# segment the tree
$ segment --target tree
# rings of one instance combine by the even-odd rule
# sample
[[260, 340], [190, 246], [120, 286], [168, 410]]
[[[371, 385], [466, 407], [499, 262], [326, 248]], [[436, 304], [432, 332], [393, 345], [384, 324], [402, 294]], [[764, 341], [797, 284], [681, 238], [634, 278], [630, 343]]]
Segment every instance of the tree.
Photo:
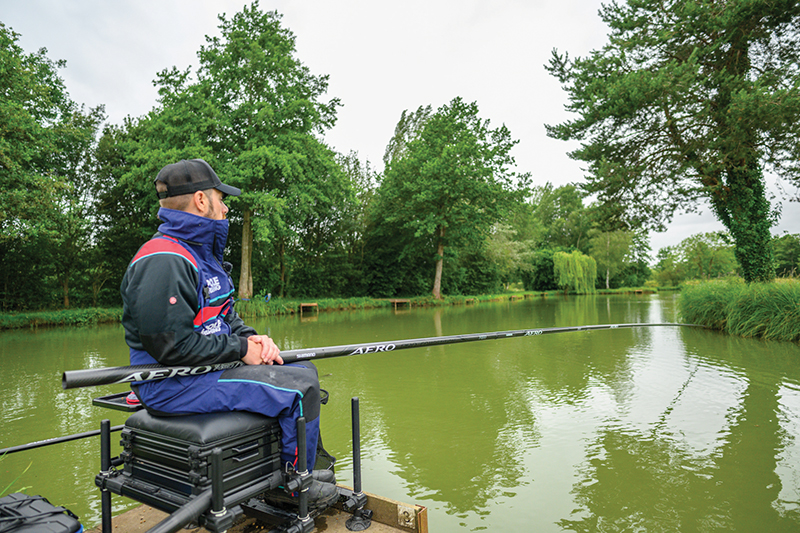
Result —
[[527, 175], [518, 176], [509, 169], [515, 164], [509, 150], [516, 144], [505, 125], [495, 129], [489, 128], [489, 121], [479, 118], [477, 104], [465, 102], [457, 97], [426, 119], [419, 134], [406, 144], [406, 154], [391, 161], [380, 188], [381, 210], [388, 222], [396, 222], [413, 231], [415, 238], [433, 238], [435, 243], [435, 270], [432, 293], [435, 298], [440, 299], [443, 263], [447, 246], [483, 242], [492, 226], [522, 195], [527, 184]]
[[580, 294], [595, 293], [595, 283], [597, 272], [597, 268], [596, 261], [591, 257], [585, 255], [575, 249], [572, 253], [556, 252], [553, 254], [554, 272], [558, 285], [564, 289], [565, 293], [571, 288], [576, 292]]
[[633, 239], [632, 232], [619, 230], [619, 231], [608, 232], [594, 231], [589, 241], [590, 256], [594, 258], [600, 271], [605, 273], [605, 288], [610, 289], [610, 278], [622, 270], [626, 263], [626, 259], [630, 251]]
[[86, 113], [82, 109], [73, 111], [68, 117], [64, 117], [64, 128], [69, 127], [73, 133], [65, 142], [64, 148], [57, 157], [61, 160], [58, 166], [68, 187], [64, 195], [58, 201], [57, 231], [52, 237], [53, 259], [57, 278], [62, 289], [64, 309], [70, 307], [70, 288], [76, 273], [85, 271], [91, 266], [87, 259], [91, 254], [91, 240], [96, 231], [95, 200], [93, 193], [94, 169], [95, 169], [94, 156], [98, 132], [105, 115], [103, 108], [99, 107]]
[[655, 279], [659, 286], [678, 286], [685, 278], [685, 272], [679, 258], [679, 254], [675, 247], [668, 246], [660, 249], [656, 255], [656, 264], [653, 273]]
[[[352, 193], [336, 163], [336, 154], [316, 136], [334, 125], [339, 99], [321, 100], [328, 87], [328, 76], [315, 76], [295, 57], [295, 35], [281, 25], [281, 15], [276, 12], [261, 12], [257, 0], [229, 19], [220, 15], [220, 36], [206, 38], [207, 42], [198, 53], [200, 65], [193, 80], [191, 70], [167, 69], [158, 74], [159, 105], [137, 126], [147, 130], [132, 158], [132, 171], [122, 181], [133, 179], [151, 184], [154, 175], [162, 166], [181, 158], [203, 157], [228, 182], [243, 189], [242, 196], [230, 198], [232, 239], [241, 249], [239, 298], [251, 298], [253, 294], [252, 256], [256, 246], [269, 244], [274, 248], [279, 264], [281, 293], [285, 292], [292, 259], [287, 257], [314, 219], [322, 221], [335, 214], [332, 210]], [[233, 237], [234, 230], [239, 230], [241, 238]]]
[[730, 237], [723, 233], [699, 233], [686, 238], [678, 246], [678, 250], [686, 275], [691, 279], [704, 279], [729, 275], [736, 272], [738, 266], [730, 242]]
[[544, 291], [557, 290], [558, 286], [554, 271], [555, 269], [553, 256], [556, 252], [549, 248], [540, 248], [531, 254], [530, 263], [529, 268], [522, 270], [521, 275], [525, 290]]
[[800, 45], [800, 4], [792, 0], [630, 0], [624, 5], [615, 2], [600, 9], [602, 19], [612, 28], [608, 44], [584, 58], [572, 60], [555, 52], [547, 69], [562, 82], [571, 99], [567, 108], [580, 117], [548, 128], [550, 137], [583, 141], [581, 147], [571, 153], [571, 157], [590, 163], [585, 192], [596, 194], [601, 204], [623, 206], [631, 227], [646, 226], [660, 230], [677, 209], [691, 209], [701, 199], [708, 200], [716, 216], [730, 232], [736, 244], [736, 255], [747, 281], [771, 280], [774, 275], [769, 243], [772, 218], [764, 192], [763, 166], [768, 165], [783, 177], [796, 183], [800, 177], [800, 146], [796, 141], [800, 132]]
[[66, 185], [52, 170], [55, 165], [55, 156], [59, 150], [59, 125], [63, 116], [69, 114], [72, 105], [57, 71], [65, 65], [64, 61], [54, 63], [46, 57], [47, 50], [43, 48], [35, 54], [26, 54], [17, 44], [18, 34], [0, 22], [0, 86], [3, 96], [0, 101], [0, 240], [25, 239], [47, 230], [52, 213], [57, 212], [54, 202], [62, 193]]
[[496, 223], [487, 239], [485, 256], [495, 267], [506, 291], [511, 282], [518, 281], [521, 271], [527, 271], [532, 269], [531, 259], [533, 246], [531, 242], [518, 240], [514, 231], [508, 224]]
[[9, 308], [50, 307], [54, 281], [60, 284], [63, 304], [69, 307], [69, 286], [92, 230], [87, 219], [90, 207], [88, 164], [97, 129], [104, 117], [102, 107], [86, 111], [71, 100], [57, 71], [65, 66], [65, 61], [51, 62], [44, 47], [34, 54], [26, 54], [17, 44], [19, 34], [0, 23], [0, 158], [0, 270], [2, 274], [2, 307]]
[[[242, 253], [239, 297], [252, 297], [252, 273], [250, 267], [254, 233], [253, 218], [267, 215], [276, 205], [270, 195], [292, 203], [304, 213], [293, 210], [273, 212], [272, 236], [278, 250], [282, 269], [282, 290], [286, 289], [285, 253], [296, 232], [292, 216], [324, 218], [325, 214], [316, 210], [329, 207], [328, 196], [341, 181], [329, 180], [331, 173], [316, 174], [311, 170], [320, 165], [327, 166], [335, 160], [335, 153], [308, 138], [334, 125], [339, 100], [335, 98], [327, 102], [320, 100], [328, 88], [328, 76], [314, 76], [295, 56], [295, 39], [291, 31], [280, 26], [281, 15], [276, 12], [260, 12], [257, 1], [228, 20], [220, 15], [220, 37], [209, 38], [198, 54], [200, 61], [199, 79], [215, 104], [218, 123], [218, 137], [208, 140], [220, 162], [220, 169], [245, 191], [236, 202], [242, 213]], [[266, 226], [257, 237], [267, 240]]]
[[383, 159], [385, 168], [389, 167], [393, 160], [399, 159], [407, 153], [408, 142], [409, 143], [418, 136], [432, 112], [431, 105], [421, 106], [415, 111], [411, 112], [404, 110], [395, 128], [395, 132], [386, 147]]
[[789, 234], [787, 233], [780, 237], [775, 237], [772, 242], [775, 260], [775, 268], [777, 273], [782, 276], [796, 276], [800, 267], [800, 234]]
[[348, 154], [338, 156], [338, 163], [350, 183], [350, 187], [355, 193], [355, 199], [345, 206], [341, 219], [341, 239], [343, 250], [347, 257], [346, 266], [347, 271], [339, 273], [348, 280], [343, 287], [344, 294], [351, 296], [364, 296], [367, 291], [367, 284], [365, 266], [366, 242], [368, 227], [368, 214], [373, 202], [377, 189], [379, 178], [377, 171], [372, 167], [369, 160], [361, 161], [357, 152], [352, 151]]
[[592, 218], [583, 203], [584, 194], [574, 185], [570, 184], [554, 188], [548, 181], [544, 186], [536, 187], [532, 196], [533, 216], [544, 230], [540, 242], [549, 247], [585, 248], [589, 230], [592, 226]]

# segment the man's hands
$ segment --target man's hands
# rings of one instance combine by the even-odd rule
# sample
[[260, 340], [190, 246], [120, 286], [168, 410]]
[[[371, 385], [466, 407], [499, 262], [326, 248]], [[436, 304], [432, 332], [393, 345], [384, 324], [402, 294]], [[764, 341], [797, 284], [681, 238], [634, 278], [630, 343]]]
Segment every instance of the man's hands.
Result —
[[266, 364], [271, 365], [275, 363], [279, 364], [283, 364], [283, 360], [280, 356], [280, 351], [271, 338], [265, 335], [256, 335], [248, 337], [248, 349], [247, 354], [241, 359], [245, 364], [252, 365]]

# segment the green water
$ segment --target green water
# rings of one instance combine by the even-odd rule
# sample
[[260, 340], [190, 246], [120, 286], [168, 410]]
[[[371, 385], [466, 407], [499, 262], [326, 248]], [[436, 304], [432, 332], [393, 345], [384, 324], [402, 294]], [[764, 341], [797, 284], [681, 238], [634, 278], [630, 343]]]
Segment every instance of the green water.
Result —
[[[568, 333], [415, 349], [318, 361], [322, 386], [330, 392], [331, 402], [323, 408], [322, 429], [326, 448], [338, 457], [339, 481], [351, 484], [350, 397], [361, 399], [363, 490], [429, 508], [429, 530], [436, 533], [465, 530], [510, 531], [799, 531], [800, 522], [800, 345], [735, 338], [700, 329], [663, 327]], [[265, 319], [254, 324], [285, 349], [504, 330], [610, 323], [677, 321], [674, 295], [535, 299], [426, 310], [325, 313], [309, 318]], [[126, 415], [91, 406], [91, 397], [125, 389], [121, 386], [63, 391], [59, 385], [62, 370], [123, 365], [128, 360], [120, 326], [0, 333], [0, 421], [0, 448], [99, 428], [102, 417], [121, 425]], [[93, 438], [10, 455], [0, 462], [0, 490], [31, 464], [13, 486], [73, 509], [88, 527], [99, 522], [99, 494], [92, 481], [99, 468], [99, 439]], [[136, 503], [114, 496], [116, 513]]]

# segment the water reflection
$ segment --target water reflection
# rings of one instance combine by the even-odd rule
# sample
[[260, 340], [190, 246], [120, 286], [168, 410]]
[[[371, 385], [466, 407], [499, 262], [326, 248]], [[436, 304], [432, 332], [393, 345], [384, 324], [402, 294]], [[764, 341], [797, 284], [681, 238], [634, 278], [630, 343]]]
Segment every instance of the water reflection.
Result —
[[[572, 489], [579, 508], [572, 517], [557, 522], [564, 529], [572, 531], [701, 531], [733, 530], [752, 531], [797, 531], [797, 480], [792, 478], [793, 489], [786, 491], [777, 464], [788, 446], [793, 446], [797, 433], [796, 420], [789, 432], [780, 421], [785, 410], [779, 406], [785, 370], [797, 371], [790, 365], [796, 356], [795, 347], [727, 338], [723, 343], [713, 332], [681, 330], [687, 351], [697, 355], [685, 362], [694, 366], [682, 384], [672, 379], [673, 397], [658, 417], [648, 416], [643, 409], [607, 414], [605, 422], [587, 446], [586, 461], [581, 468], [581, 478]], [[646, 406], [648, 402], [634, 394], [630, 396], [631, 405]], [[649, 383], [643, 372], [631, 380], [635, 383]], [[665, 402], [655, 394], [652, 406]], [[742, 357], [750, 360], [748, 365], [736, 364]], [[657, 372], [662, 376], [681, 374]], [[794, 354], [787, 358], [784, 350]]]

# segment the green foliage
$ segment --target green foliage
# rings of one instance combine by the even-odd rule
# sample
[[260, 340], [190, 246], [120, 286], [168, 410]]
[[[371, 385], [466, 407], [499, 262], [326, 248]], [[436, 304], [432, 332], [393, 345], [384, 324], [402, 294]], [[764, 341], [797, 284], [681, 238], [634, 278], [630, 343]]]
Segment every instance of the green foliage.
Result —
[[705, 233], [690, 236], [681, 242], [678, 249], [684, 262], [685, 274], [689, 279], [705, 279], [735, 274], [738, 267], [733, 248], [728, 242], [725, 234], [715, 233]]
[[660, 285], [676, 286], [685, 280], [718, 278], [738, 273], [739, 268], [733, 248], [730, 244], [730, 238], [726, 233], [708, 233], [696, 234], [686, 238], [677, 247], [666, 247], [659, 251], [654, 276]]
[[65, 310], [7, 314], [0, 315], [0, 330], [32, 327], [61, 326], [82, 326], [113, 322], [119, 323], [122, 315], [122, 308], [83, 308]]
[[570, 253], [558, 252], [553, 253], [554, 272], [558, 285], [566, 291], [570, 288], [578, 294], [592, 294], [596, 292], [595, 286], [595, 282], [597, 271], [596, 261], [591, 257], [587, 256], [576, 250]]
[[17, 44], [18, 35], [0, 22], [0, 64], [2, 95], [0, 102], [0, 273], [0, 307], [6, 310], [54, 307], [59, 303], [68, 308], [70, 291], [84, 267], [85, 249], [92, 238], [93, 228], [88, 220], [92, 211], [91, 176], [92, 154], [97, 130], [104, 117], [102, 107], [85, 111], [70, 100], [57, 70], [65, 64], [48, 60], [45, 48], [34, 54], [25, 54]]
[[583, 206], [584, 195], [575, 185], [567, 185], [554, 188], [549, 182], [541, 186], [532, 187], [529, 201], [514, 211], [511, 222], [521, 241], [530, 241], [536, 245], [552, 248], [560, 247], [587, 251], [588, 233], [593, 223], [591, 210]]
[[67, 185], [58, 173], [59, 153], [62, 147], [61, 134], [70, 135], [69, 128], [61, 126], [74, 107], [56, 70], [64, 66], [64, 62], [54, 62], [47, 58], [45, 48], [34, 54], [26, 54], [17, 44], [18, 34], [0, 22], [0, 70], [3, 97], [0, 101], [0, 210], [0, 242], [48, 235], [56, 230], [51, 218], [58, 214], [58, 200]]
[[590, 232], [589, 247], [589, 255], [595, 259], [599, 271], [604, 280], [606, 289], [610, 289], [610, 279], [623, 269], [627, 262], [626, 260], [629, 254], [633, 240], [633, 236], [632, 232], [622, 230], [605, 232], [595, 230]]
[[615, 278], [611, 278], [610, 287], [638, 287], [647, 286], [647, 282], [651, 279], [652, 272], [646, 261], [638, 260], [624, 266]]
[[630, 1], [605, 5], [600, 15], [612, 30], [607, 44], [587, 57], [571, 60], [554, 52], [549, 69], [564, 85], [570, 97], [569, 109], [579, 117], [548, 129], [549, 136], [582, 141], [571, 157], [590, 163], [586, 192], [596, 194], [601, 205], [612, 212], [626, 206], [621, 215], [634, 227], [662, 228], [676, 210], [691, 209], [700, 198], [709, 200], [717, 217], [727, 227], [735, 241], [737, 258], [747, 281], [764, 281], [774, 277], [768, 245], [772, 217], [765, 197], [761, 166], [768, 164], [781, 176], [796, 183], [800, 175], [800, 149], [796, 142], [800, 129], [800, 49], [796, 43], [800, 30], [800, 3], [787, 1], [747, 0], [673, 0], [665, 2]]
[[656, 256], [656, 264], [653, 272], [653, 276], [657, 286], [662, 286], [677, 287], [681, 282], [685, 280], [685, 272], [678, 256], [677, 248], [668, 246], [659, 250]]
[[780, 237], [773, 238], [772, 245], [775, 264], [775, 270], [778, 275], [785, 276], [795, 276], [800, 270], [800, 234], [787, 234]]
[[434, 247], [428, 252], [437, 264], [433, 285], [434, 298], [439, 298], [444, 249], [449, 246], [473, 246], [484, 241], [494, 223], [498, 221], [520, 195], [516, 176], [510, 169], [515, 163], [509, 152], [516, 143], [505, 126], [490, 130], [489, 121], [479, 118], [477, 103], [465, 103], [461, 98], [455, 98], [424, 120], [420, 130], [404, 143], [405, 149], [398, 158], [392, 159], [379, 190], [379, 210], [385, 217], [387, 222], [412, 231], [415, 239], [435, 239]]
[[699, 324], [716, 329], [724, 330], [731, 334], [747, 337], [760, 337], [771, 340], [800, 341], [800, 281], [793, 279], [788, 279], [765, 283], [754, 283], [746, 285], [739, 281], [716, 281], [686, 285], [681, 292], [679, 303], [680, 313], [686, 322]]
[[495, 223], [485, 245], [485, 254], [483, 254], [491, 265], [497, 276], [506, 288], [512, 283], [520, 279], [520, 273], [532, 268], [531, 261], [533, 242], [519, 240], [516, 233], [511, 226], [501, 223]]
[[412, 229], [404, 227], [401, 223], [384, 219], [380, 205], [381, 201], [379, 197], [369, 214], [369, 223], [365, 239], [364, 271], [368, 295], [378, 297], [408, 296], [430, 293], [434, 262], [431, 252], [435, 245], [432, 237], [416, 238]]
[[548, 291], [557, 290], [559, 287], [555, 276], [554, 255], [555, 251], [548, 248], [542, 248], [537, 250], [531, 255], [529, 268], [522, 271], [521, 274], [525, 290], [542, 291]]
[[408, 149], [408, 144], [419, 136], [425, 124], [432, 114], [432, 109], [430, 105], [425, 106], [420, 106], [416, 111], [412, 112], [404, 110], [395, 128], [395, 132], [386, 147], [383, 159], [384, 165], [387, 169], [394, 160], [398, 160], [407, 155]]

